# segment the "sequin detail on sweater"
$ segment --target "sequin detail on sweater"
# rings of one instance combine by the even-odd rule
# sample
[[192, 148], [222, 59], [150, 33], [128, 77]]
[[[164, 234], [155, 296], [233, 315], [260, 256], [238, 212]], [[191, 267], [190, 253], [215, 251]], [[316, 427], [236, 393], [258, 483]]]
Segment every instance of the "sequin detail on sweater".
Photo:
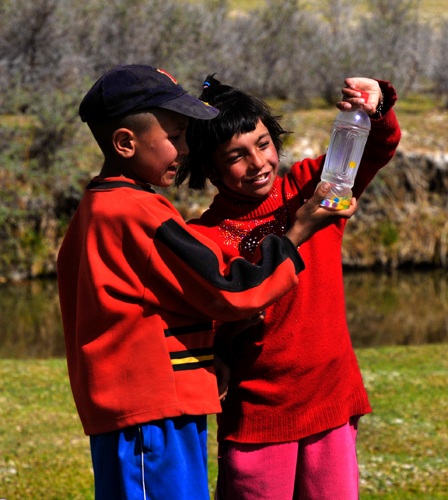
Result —
[[221, 222], [219, 226], [219, 230], [224, 241], [224, 245], [236, 247], [240, 252], [246, 251], [254, 255], [256, 249], [263, 238], [269, 234], [274, 234], [281, 236], [285, 234], [287, 226], [288, 211], [286, 206], [281, 206], [272, 217], [272, 219], [266, 222], [266, 219], [253, 219], [241, 221], [226, 219]]

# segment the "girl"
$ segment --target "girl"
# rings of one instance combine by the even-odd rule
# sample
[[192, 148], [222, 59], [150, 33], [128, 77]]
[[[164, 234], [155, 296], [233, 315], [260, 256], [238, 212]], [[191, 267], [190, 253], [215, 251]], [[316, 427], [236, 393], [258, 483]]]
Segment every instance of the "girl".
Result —
[[[371, 410], [352, 346], [346, 322], [341, 257], [341, 243], [346, 220], [340, 220], [315, 235], [299, 248], [306, 267], [297, 286], [278, 302], [252, 320], [255, 324], [236, 336], [242, 325], [237, 323], [216, 325], [215, 349], [219, 357], [230, 366], [231, 374], [228, 392], [222, 405], [222, 414], [218, 415], [219, 469], [217, 498], [233, 500], [288, 499], [358, 499], [358, 471], [355, 442], [359, 417]], [[189, 177], [190, 188], [202, 189], [208, 177], [220, 190], [212, 204], [200, 219], [189, 221], [196, 229], [218, 243], [228, 259], [240, 254], [250, 261], [259, 242], [267, 234], [283, 235], [291, 223], [291, 216], [314, 192], [318, 184], [325, 157], [296, 162], [282, 180], [277, 176], [283, 129], [264, 102], [235, 88], [222, 84], [211, 76], [206, 79], [200, 98], [220, 110], [219, 116], [207, 122], [196, 120], [189, 129], [189, 156], [178, 173], [177, 184]], [[358, 198], [379, 170], [393, 157], [400, 138], [400, 130], [392, 107], [396, 100], [395, 90], [387, 83], [364, 78], [348, 78], [342, 91], [345, 99], [336, 106], [342, 110], [362, 106], [371, 118], [371, 131], [353, 190], [354, 196]], [[370, 93], [367, 104], [356, 89]]]

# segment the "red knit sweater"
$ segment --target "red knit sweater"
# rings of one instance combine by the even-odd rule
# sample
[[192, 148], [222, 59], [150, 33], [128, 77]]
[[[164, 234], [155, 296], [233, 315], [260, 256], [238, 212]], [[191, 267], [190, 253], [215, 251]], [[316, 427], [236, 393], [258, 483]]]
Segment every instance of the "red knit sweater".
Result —
[[[298, 285], [278, 302], [267, 309], [265, 321], [247, 330], [244, 337], [244, 354], [237, 353], [235, 342], [230, 349], [228, 336], [221, 335], [228, 328], [225, 324], [217, 327], [216, 345], [220, 355], [232, 365], [229, 391], [218, 419], [219, 424], [218, 439], [249, 443], [283, 442], [299, 439], [346, 423], [352, 415], [367, 413], [371, 410], [351, 342], [346, 322], [341, 256], [341, 244], [346, 221], [341, 221], [316, 234], [299, 249], [305, 265]], [[296, 209], [312, 195], [320, 178], [324, 157], [313, 160], [307, 159], [294, 165], [284, 179], [277, 178], [269, 196], [262, 200], [244, 199], [222, 186], [209, 209], [201, 218], [190, 222], [205, 235], [217, 242], [228, 259], [239, 254], [251, 259], [258, 241], [267, 233], [284, 234]], [[389, 109], [381, 119], [372, 121], [371, 131], [353, 191], [358, 198], [380, 168], [387, 164], [394, 154], [400, 138], [400, 132], [393, 109]], [[396, 99], [395, 90], [384, 82], [379, 82], [391, 108]]]

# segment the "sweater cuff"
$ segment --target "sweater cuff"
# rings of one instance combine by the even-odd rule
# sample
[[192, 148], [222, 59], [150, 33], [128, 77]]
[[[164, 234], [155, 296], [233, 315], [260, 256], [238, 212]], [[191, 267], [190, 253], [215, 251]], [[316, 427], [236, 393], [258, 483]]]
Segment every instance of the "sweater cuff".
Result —
[[383, 119], [392, 108], [397, 100], [397, 96], [395, 88], [387, 81], [377, 80], [380, 86], [381, 91], [383, 95], [383, 103], [381, 111], [370, 116], [371, 122], [377, 122]]

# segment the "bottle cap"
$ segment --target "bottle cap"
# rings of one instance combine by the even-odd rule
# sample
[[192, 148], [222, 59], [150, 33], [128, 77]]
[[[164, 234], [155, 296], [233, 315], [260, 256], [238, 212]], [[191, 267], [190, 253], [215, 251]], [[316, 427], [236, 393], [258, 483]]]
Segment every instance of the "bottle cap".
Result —
[[362, 97], [367, 105], [369, 98], [369, 93], [367, 92], [362, 91], [358, 89], [353, 89], [356, 91], [360, 93], [361, 95], [361, 99]]

